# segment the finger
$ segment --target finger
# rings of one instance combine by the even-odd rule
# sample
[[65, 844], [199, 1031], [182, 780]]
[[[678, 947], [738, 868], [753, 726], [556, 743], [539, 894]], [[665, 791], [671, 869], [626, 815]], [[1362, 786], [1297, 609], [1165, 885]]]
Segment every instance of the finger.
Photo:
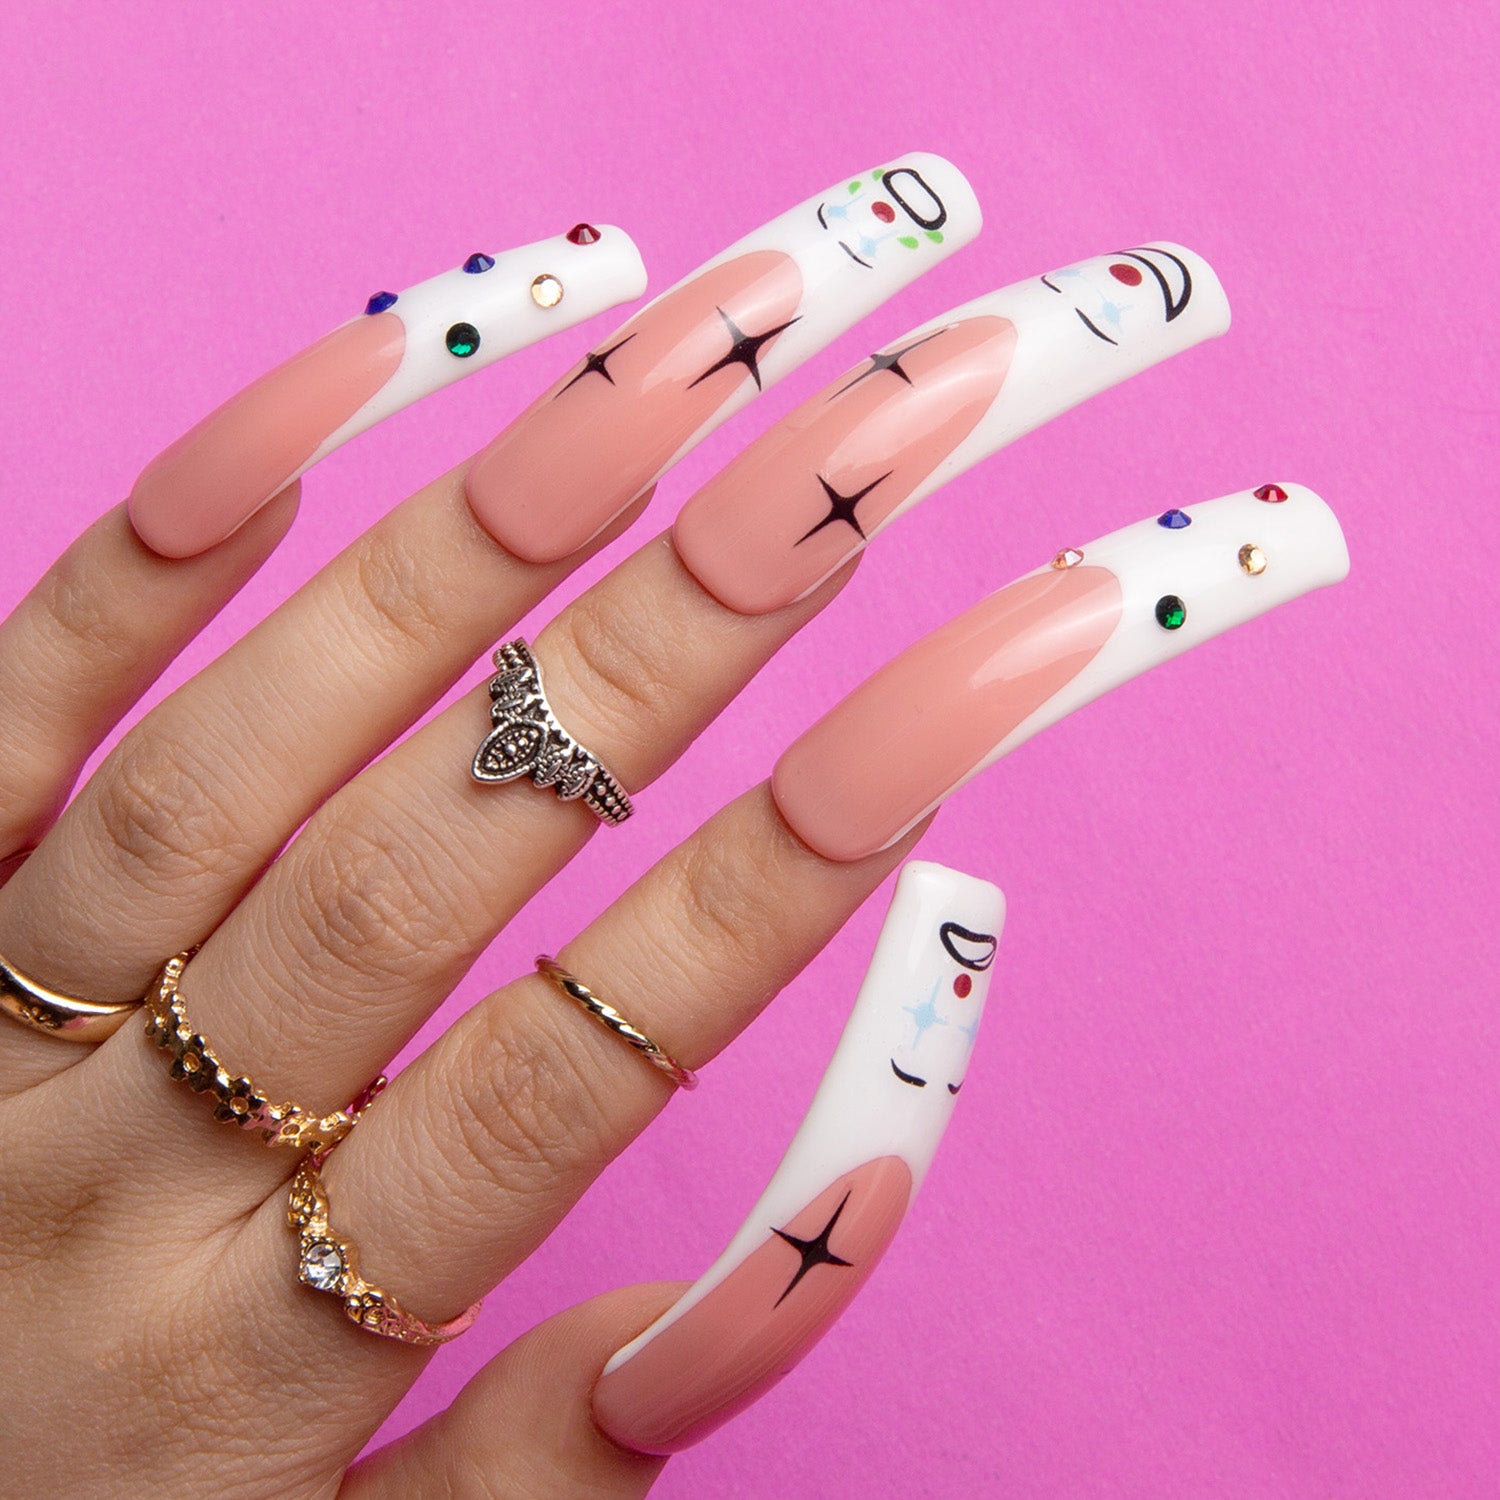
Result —
[[826, 1334], [876, 1268], [923, 1182], [967, 1075], [1003, 922], [1003, 900], [994, 885], [939, 865], [914, 860], [904, 866], [869, 969], [815, 1098], [771, 1181], [724, 1253], [669, 1310], [611, 1357], [591, 1398], [596, 1420], [614, 1440], [635, 1451], [666, 1454], [692, 1446], [765, 1394]]
[[[526, 565], [478, 528], [452, 474], [406, 504], [129, 737], [6, 892], [0, 908], [0, 952], [55, 988], [103, 1000], [139, 996], [167, 953], [202, 942], [307, 815], [437, 698], [487, 641], [533, 605], [582, 558], [574, 551], [562, 563]], [[967, 185], [948, 164], [922, 157], [935, 177], [941, 170], [954, 206], [942, 242], [924, 240], [915, 253], [888, 254], [878, 276], [848, 260], [805, 205], [791, 228], [780, 220], [752, 241], [817, 238], [819, 276], [797, 305], [799, 335], [774, 368], [781, 373], [977, 231], [978, 213]], [[626, 525], [659, 463], [662, 421], [677, 452], [714, 424], [687, 394], [698, 378], [662, 382], [638, 371], [636, 393], [675, 393], [617, 433], [610, 450], [620, 472], [603, 478], [610, 508], [587, 525], [592, 548]], [[715, 409], [733, 410], [756, 390], [760, 366], [736, 358], [718, 307], [695, 293], [697, 313], [685, 328], [680, 299], [659, 301], [631, 325], [641, 346], [664, 351], [684, 342], [693, 361], [710, 332], [715, 343]], [[549, 439], [572, 453], [597, 447], [588, 409], [548, 418]], [[558, 515], [595, 506], [598, 494], [565, 486], [593, 484], [600, 476], [578, 472], [549, 488], [547, 499]], [[48, 921], [57, 890], [71, 886], [101, 893], [97, 905], [66, 908]], [[850, 223], [885, 199], [843, 188]], [[534, 473], [517, 457], [508, 488], [528, 494]], [[571, 395], [610, 380], [585, 361]], [[490, 486], [502, 461], [493, 450], [484, 460]], [[685, 400], [691, 409], [685, 437], [677, 408]], [[916, 203], [915, 169], [901, 183]], [[647, 470], [631, 443], [652, 452]], [[833, 276], [829, 255], [851, 268]]]
[[[1180, 274], [1180, 289], [1170, 307], [1160, 294], [1111, 323], [1119, 339], [1108, 343], [1087, 331], [1077, 314], [1089, 288], [1120, 285], [1118, 275], [1144, 276], [1132, 259], [1105, 258], [1054, 273], [1072, 292], [1062, 299], [1047, 276], [991, 295], [897, 342], [895, 351], [841, 377], [767, 432], [690, 501], [674, 529], [674, 544], [691, 571], [724, 605], [754, 615], [806, 598], [863, 547], [865, 539], [940, 481], [989, 455], [1013, 437], [1098, 390], [1222, 330], [1228, 310], [1213, 272], [1188, 250], [1154, 251]], [[671, 568], [639, 568], [603, 585], [544, 642], [549, 674], [574, 729], [635, 787], [655, 771], [639, 766], [634, 740], [648, 732], [666, 763], [707, 718], [694, 703], [712, 677], [724, 623]], [[420, 858], [410, 904], [422, 912], [460, 891], [468, 908], [416, 924], [424, 942], [439, 932], [479, 944], [556, 864], [522, 857], [482, 895], [471, 891], [468, 870], [487, 870], [487, 848], [504, 847], [519, 830], [464, 813], [472, 843], [461, 830]], [[352, 944], [300, 940], [278, 920], [299, 965], [314, 957], [299, 986], [289, 970], [285, 993], [356, 994], [364, 1047], [383, 1036], [370, 1014], [371, 964], [409, 987], [421, 1013], [443, 994], [454, 968], [442, 941], [417, 952], [394, 915], [371, 916], [401, 951], [387, 959], [374, 935], [361, 931], [353, 972], [342, 954]], [[412, 798], [412, 776], [401, 775], [387, 788], [387, 797], [420, 811], [380, 823], [381, 848], [395, 848], [404, 820], [417, 847], [431, 839], [431, 805]], [[597, 671], [576, 674], [574, 663], [599, 655], [595, 618], [636, 623], [637, 640], [612, 643]], [[328, 894], [311, 899], [349, 904], [348, 880], [317, 858], [295, 872]], [[622, 681], [648, 693], [650, 713], [623, 724], [609, 705]], [[379, 1065], [354, 1037], [347, 1048], [327, 1032], [306, 1038], [309, 1062], [326, 1052]], [[451, 776], [457, 753], [443, 740], [442, 758], [423, 747], [426, 777]], [[349, 838], [368, 851], [372, 825], [363, 799], [355, 799], [362, 814]], [[325, 817], [311, 831], [335, 850], [348, 845]], [[527, 830], [526, 851], [546, 857], [550, 845]], [[674, 682], [681, 699], [681, 730], [665, 687]], [[712, 707], [739, 687], [727, 678]], [[372, 796], [381, 790], [379, 770], [365, 784]], [[215, 973], [213, 958], [204, 956], [199, 973]], [[318, 915], [311, 924], [324, 933], [333, 924]], [[377, 882], [366, 858], [358, 876]], [[301, 1028], [285, 1037], [289, 1048], [301, 1041]], [[236, 976], [229, 992], [248, 999]], [[786, 637], [767, 637], [767, 651]]]
[[0, 626], [0, 810], [0, 859], [13, 860], [36, 844], [57, 815], [86, 759], [170, 662], [250, 578], [284, 535], [296, 512], [296, 488], [286, 490], [228, 548], [188, 567], [174, 567], [149, 552], [132, 532], [122, 506], [112, 510], [74, 542]]
[[477, 459], [469, 473], [468, 494], [477, 517], [508, 550], [534, 562], [557, 560], [583, 545], [691, 443], [698, 440], [889, 297], [977, 235], [981, 217], [972, 190], [957, 169], [941, 158], [920, 153], [840, 182], [742, 239], [659, 298], [533, 405]]
[[582, 1495], [604, 1500], [645, 1495], [666, 1461], [625, 1451], [601, 1435], [589, 1413], [589, 1392], [612, 1348], [668, 1304], [680, 1289], [669, 1284], [629, 1287], [598, 1297], [552, 1317], [513, 1343], [481, 1370], [443, 1413], [348, 1470], [339, 1500], [415, 1500], [441, 1496], [448, 1500], [489, 1500], [498, 1496], [524, 1496], [528, 1500], [573, 1500]]
[[401, 293], [376, 292], [357, 316], [235, 395], [150, 463], [138, 479], [129, 500], [130, 519], [146, 544], [167, 558], [191, 557], [221, 543], [282, 488], [344, 443], [415, 401], [518, 350], [643, 293], [647, 277], [637, 249], [622, 229], [581, 225], [566, 234], [491, 256], [477, 251], [461, 265]]
[[[1027, 432], [1094, 395], [1228, 328], [1229, 307], [1214, 271], [1193, 252], [1174, 245], [1100, 257], [998, 290], [908, 332], [778, 425], [779, 445], [756, 444], [684, 507], [674, 526], [674, 541], [689, 570], [723, 603], [743, 613], [763, 613], [802, 598], [924, 497]], [[828, 441], [834, 423], [841, 429], [837, 443]], [[833, 463], [808, 462], [830, 453]]]
[[[668, 1101], [672, 1086], [616, 1036], [575, 1007], [546, 979], [529, 975], [479, 1004], [397, 1079], [325, 1168], [324, 1179], [373, 1281], [388, 1286], [427, 1315], [448, 1316], [473, 1302], [537, 1247], [590, 1183]], [[898, 862], [901, 850], [853, 866], [830, 863], [805, 848], [785, 829], [763, 785], [742, 796], [664, 859], [561, 951], [561, 963], [689, 1069], [710, 1060], [800, 971]]]

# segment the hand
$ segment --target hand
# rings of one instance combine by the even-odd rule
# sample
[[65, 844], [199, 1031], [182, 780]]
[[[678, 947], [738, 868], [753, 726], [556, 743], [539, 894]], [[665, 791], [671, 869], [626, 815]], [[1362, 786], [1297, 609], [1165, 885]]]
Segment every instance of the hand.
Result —
[[[393, 328], [387, 303], [251, 388], [149, 467], [131, 498], [82, 536], [0, 628], [1, 953], [17, 977], [103, 1007], [132, 1007], [173, 954], [196, 950], [180, 980], [182, 1013], [228, 1071], [325, 1119], [325, 1135], [526, 901], [585, 847], [599, 818], [541, 785], [481, 785], [468, 769], [490, 720], [482, 687], [379, 757], [495, 640], [636, 519], [673, 456], [978, 227], [966, 186], [948, 164], [914, 157], [834, 203], [816, 198], [743, 242], [601, 344], [485, 451], [406, 500], [245, 638], [127, 732], [69, 803], [79, 769], [171, 659], [262, 562], [291, 524], [306, 463], [422, 389], [434, 336], [455, 360], [520, 339], [450, 301], [461, 281], [407, 299], [413, 321]], [[9, 1487], [19, 1495], [642, 1494], [661, 1463], [611, 1443], [593, 1426], [589, 1394], [605, 1361], [673, 1301], [675, 1288], [631, 1287], [554, 1317], [498, 1356], [443, 1417], [373, 1458], [349, 1466], [424, 1365], [426, 1351], [362, 1330], [298, 1279], [286, 1203], [299, 1156], [213, 1118], [131, 1011], [110, 1039], [82, 1045], [7, 1023], [0, 1032], [0, 1295]], [[1220, 330], [1211, 271], [1195, 262], [1199, 303], [1186, 318], [1185, 251], [1131, 252], [1161, 285], [1162, 309], [1099, 343], [1078, 318], [1107, 262], [1082, 263], [1073, 295], [1025, 283], [895, 345], [810, 399], [692, 501], [676, 537], [651, 540], [554, 619], [533, 643], [557, 722], [634, 795], [659, 778], [770, 656], [839, 593], [867, 536], [951, 474], [1099, 386]], [[490, 995], [393, 1081], [321, 1167], [332, 1236], [357, 1246], [361, 1276], [429, 1326], [459, 1318], [543, 1240], [590, 1182], [666, 1104], [672, 1083], [535, 974]], [[560, 960], [690, 1069], [710, 1060], [799, 969], [912, 848], [933, 806], [1014, 734], [1062, 713], [1073, 666], [1021, 701], [971, 700], [967, 679], [930, 676], [938, 726], [978, 705], [978, 738], [953, 765], [923, 746], [900, 788], [838, 786], [837, 757], [789, 756], [784, 776], [735, 800], [564, 945]], [[1031, 649], [1066, 614], [1100, 651], [1122, 617], [1100, 612], [1109, 572], [1094, 566], [985, 625], [994, 650]], [[946, 228], [943, 247], [914, 233], [908, 259], [865, 243], [881, 209]], [[1006, 383], [1017, 337], [1032, 337], [1059, 373], [1033, 390]], [[751, 545], [755, 501], [781, 544]], [[1105, 379], [1091, 363], [1106, 346], [1126, 353]], [[753, 566], [735, 569], [736, 525]]]

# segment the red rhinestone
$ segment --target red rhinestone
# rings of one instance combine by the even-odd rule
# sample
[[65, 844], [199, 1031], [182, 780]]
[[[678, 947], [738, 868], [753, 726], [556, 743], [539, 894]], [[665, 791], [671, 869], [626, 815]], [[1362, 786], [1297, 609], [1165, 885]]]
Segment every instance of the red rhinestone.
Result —
[[1139, 286], [1143, 279], [1142, 272], [1134, 266], [1122, 263], [1116, 263], [1109, 266], [1110, 274], [1117, 280], [1125, 285], [1132, 287]]
[[883, 222], [888, 223], [894, 222], [895, 217], [895, 211], [890, 205], [882, 201], [877, 201], [873, 206], [872, 212]]
[[579, 223], [567, 232], [566, 239], [576, 245], [586, 245], [598, 242], [602, 236], [598, 229], [587, 223]]
[[953, 989], [958, 998], [965, 998], [972, 992], [972, 980], [969, 974], [961, 973], [953, 980]]
[[1287, 492], [1277, 484], [1265, 484], [1253, 491], [1255, 499], [1270, 503], [1283, 503], [1289, 498]]

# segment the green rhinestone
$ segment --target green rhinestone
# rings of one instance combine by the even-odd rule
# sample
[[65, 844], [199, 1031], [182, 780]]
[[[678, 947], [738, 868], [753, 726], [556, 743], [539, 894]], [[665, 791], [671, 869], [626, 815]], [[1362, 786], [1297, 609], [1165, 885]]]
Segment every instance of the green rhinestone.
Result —
[[1179, 629], [1185, 622], [1187, 615], [1186, 605], [1182, 599], [1174, 595], [1165, 595], [1158, 600], [1155, 607], [1155, 616], [1158, 623], [1162, 628], [1169, 630]]
[[445, 338], [446, 346], [450, 353], [459, 358], [468, 358], [475, 353], [480, 343], [479, 331], [471, 324], [461, 321], [451, 326], [447, 331]]

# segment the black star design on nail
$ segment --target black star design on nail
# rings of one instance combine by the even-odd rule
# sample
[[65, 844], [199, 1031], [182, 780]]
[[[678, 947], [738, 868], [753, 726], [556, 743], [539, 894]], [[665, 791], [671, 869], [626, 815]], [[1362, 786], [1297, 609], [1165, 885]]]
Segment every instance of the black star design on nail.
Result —
[[799, 545], [827, 527], [841, 521], [852, 527], [862, 540], [868, 540], [857, 518], [856, 509], [859, 503], [875, 488], [891, 476], [893, 471], [889, 471], [851, 496], [841, 495], [822, 475], [817, 476], [830, 504], [829, 514], [805, 533], [794, 545]]
[[801, 317], [795, 317], [763, 334], [747, 335], [722, 308], [717, 308], [719, 314], [728, 328], [732, 341], [731, 350], [690, 384], [689, 390], [717, 371], [738, 363], [746, 367], [754, 379], [758, 389], [763, 389], [758, 362], [759, 353], [762, 346], [798, 321]]
[[888, 369], [910, 386], [913, 382], [899, 362], [904, 356], [948, 330], [939, 329], [889, 354], [879, 353], [870, 356], [871, 363], [869, 368], [862, 371], [837, 391], [830, 399], [842, 394], [877, 373]]
[[848, 1268], [853, 1263], [833, 1254], [829, 1248], [829, 1238], [849, 1199], [852, 1188], [844, 1197], [823, 1229], [815, 1238], [808, 1240], [800, 1239], [781, 1229], [773, 1229], [773, 1233], [797, 1250], [801, 1258], [801, 1263], [791, 1282], [774, 1305], [778, 1306], [813, 1268], [823, 1264]]
[[616, 352], [637, 335], [631, 334], [609, 348], [601, 352], [590, 352], [585, 358], [583, 368], [557, 392], [558, 396], [589, 374], [596, 373], [602, 376], [612, 385], [616, 383], [607, 368], [607, 361]]

